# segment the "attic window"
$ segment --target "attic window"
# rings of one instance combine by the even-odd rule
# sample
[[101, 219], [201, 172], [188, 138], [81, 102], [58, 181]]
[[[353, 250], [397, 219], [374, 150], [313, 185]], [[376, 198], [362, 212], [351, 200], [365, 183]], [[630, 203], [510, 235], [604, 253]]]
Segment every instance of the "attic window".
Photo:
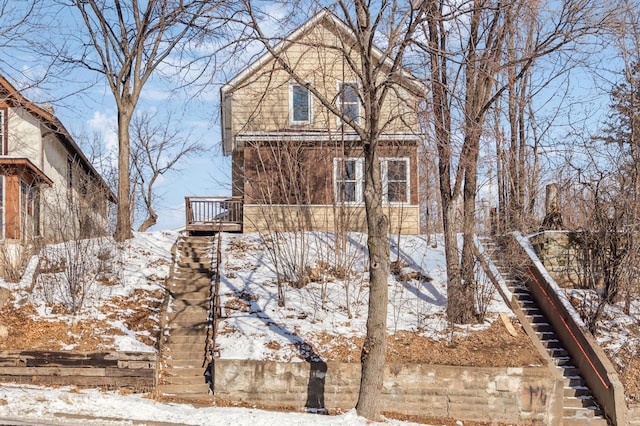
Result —
[[290, 124], [311, 124], [312, 104], [312, 98], [307, 87], [296, 83], [291, 83], [289, 93], [290, 91]]

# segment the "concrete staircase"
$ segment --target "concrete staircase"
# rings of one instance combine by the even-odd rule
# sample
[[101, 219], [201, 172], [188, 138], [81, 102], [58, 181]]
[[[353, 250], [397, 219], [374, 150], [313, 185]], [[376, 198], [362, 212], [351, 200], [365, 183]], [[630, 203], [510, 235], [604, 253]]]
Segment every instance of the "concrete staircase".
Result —
[[514, 298], [546, 352], [550, 363], [559, 369], [564, 379], [563, 418], [562, 424], [570, 426], [588, 425], [593, 426], [604, 426], [609, 425], [598, 404], [566, 349], [561, 342], [544, 314], [539, 308], [529, 290], [513, 266], [509, 255], [503, 251], [501, 246], [487, 239], [483, 244], [492, 261], [512, 293]]
[[174, 253], [174, 270], [169, 282], [169, 289], [172, 299], [168, 307], [163, 336], [162, 357], [165, 363], [160, 377], [158, 389], [163, 395], [185, 400], [206, 400], [211, 398], [206, 376], [207, 370], [207, 333], [209, 325], [210, 291], [213, 266], [213, 237], [196, 237], [190, 236], [181, 238], [177, 241]]

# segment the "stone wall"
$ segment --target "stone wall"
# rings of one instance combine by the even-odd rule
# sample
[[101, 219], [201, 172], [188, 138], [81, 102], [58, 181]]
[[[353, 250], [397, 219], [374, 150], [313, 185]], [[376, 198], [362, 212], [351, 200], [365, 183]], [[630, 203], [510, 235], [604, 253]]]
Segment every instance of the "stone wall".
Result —
[[[479, 368], [410, 364], [390, 364], [386, 366], [382, 403], [383, 411], [422, 416], [448, 416], [460, 419], [482, 421], [496, 421], [508, 423], [531, 422], [543, 424], [553, 424], [554, 402], [562, 400], [562, 381], [555, 382], [548, 367], [512, 368]], [[214, 392], [216, 397], [274, 407], [288, 407], [293, 409], [320, 408], [346, 410], [352, 409], [356, 404], [360, 378], [360, 364], [332, 363], [283, 362], [215, 359]]]
[[576, 232], [560, 231], [545, 231], [529, 238], [538, 256], [548, 272], [560, 287], [571, 288], [579, 288], [584, 287], [585, 276], [584, 265], [584, 250], [577, 238]]

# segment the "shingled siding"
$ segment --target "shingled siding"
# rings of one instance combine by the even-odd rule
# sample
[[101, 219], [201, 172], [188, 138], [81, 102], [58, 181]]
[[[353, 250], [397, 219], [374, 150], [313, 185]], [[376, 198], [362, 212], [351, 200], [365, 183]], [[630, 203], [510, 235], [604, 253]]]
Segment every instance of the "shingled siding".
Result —
[[7, 383], [26, 383], [38, 385], [69, 385], [81, 387], [91, 387], [113, 389], [127, 388], [137, 392], [147, 392], [153, 390], [157, 383], [157, 355], [152, 353], [106, 352], [97, 353], [75, 352], [17, 351], [0, 351], [0, 382]]
[[[467, 420], [503, 422], [507, 423], [538, 422], [542, 424], [552, 424], [562, 396], [563, 383], [559, 380], [555, 382], [548, 368], [481, 368], [423, 365], [390, 364], [386, 366], [382, 403], [382, 411], [409, 415], [432, 416], [448, 416]], [[290, 407], [295, 409], [318, 408], [349, 410], [355, 406], [360, 382], [360, 364], [334, 363], [280, 362], [222, 359], [215, 359], [214, 393], [216, 397], [233, 401], [240, 401], [272, 407]]]

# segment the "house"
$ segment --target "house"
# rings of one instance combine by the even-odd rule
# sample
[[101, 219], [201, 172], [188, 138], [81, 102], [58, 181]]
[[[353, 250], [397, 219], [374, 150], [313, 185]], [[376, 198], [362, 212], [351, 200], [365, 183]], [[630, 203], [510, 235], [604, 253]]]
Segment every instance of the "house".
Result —
[[32, 242], [34, 238], [50, 241], [57, 241], [74, 236], [83, 237], [92, 236], [106, 228], [108, 207], [116, 202], [116, 197], [100, 175], [91, 164], [62, 124], [54, 115], [50, 107], [37, 105], [24, 98], [5, 78], [0, 77], [0, 190], [0, 238], [7, 242]]
[[[271, 230], [329, 230], [365, 231], [363, 142], [344, 121], [347, 117], [357, 121], [361, 119], [360, 85], [346, 61], [360, 62], [353, 52], [347, 53], [355, 39], [350, 29], [334, 13], [324, 9], [274, 47], [275, 52], [283, 57], [304, 82], [294, 80], [269, 51], [247, 67], [221, 88], [221, 113], [223, 154], [232, 158], [233, 202], [242, 202], [241, 215], [242, 228], [245, 232]], [[418, 150], [422, 140], [419, 130], [417, 106], [426, 89], [405, 71], [399, 73], [402, 82], [391, 90], [383, 106], [384, 133], [380, 137], [379, 153], [385, 208], [390, 221], [390, 232], [411, 234], [420, 233]], [[343, 115], [335, 115], [315, 97], [309, 87], [314, 88], [327, 99], [331, 99]], [[382, 52], [375, 50], [374, 54], [383, 62]]]

